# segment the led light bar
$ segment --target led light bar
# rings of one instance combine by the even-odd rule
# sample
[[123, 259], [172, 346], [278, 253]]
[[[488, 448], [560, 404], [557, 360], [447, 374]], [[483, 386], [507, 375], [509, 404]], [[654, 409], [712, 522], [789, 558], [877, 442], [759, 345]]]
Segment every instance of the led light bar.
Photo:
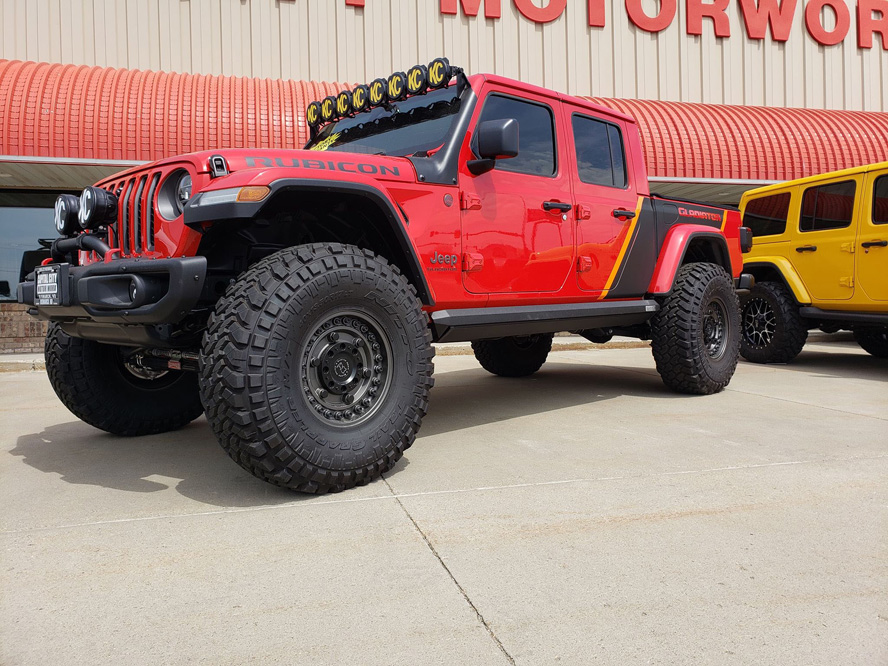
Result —
[[421, 95], [429, 91], [447, 87], [452, 77], [463, 70], [451, 66], [447, 58], [437, 58], [427, 65], [416, 65], [406, 72], [396, 72], [387, 78], [378, 78], [367, 84], [358, 85], [351, 91], [342, 91], [338, 95], [311, 102], [306, 109], [306, 120], [314, 133], [321, 125], [384, 105], [391, 101], [399, 101], [411, 96]]

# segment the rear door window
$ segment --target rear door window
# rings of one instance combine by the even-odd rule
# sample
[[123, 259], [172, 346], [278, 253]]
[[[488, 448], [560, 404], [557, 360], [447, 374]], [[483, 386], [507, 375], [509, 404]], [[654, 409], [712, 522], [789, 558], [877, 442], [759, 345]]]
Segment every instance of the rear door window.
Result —
[[844, 181], [808, 188], [803, 194], [800, 222], [800, 231], [805, 232], [844, 228], [849, 227], [852, 221], [856, 188], [856, 181]]
[[788, 217], [791, 196], [790, 192], [785, 192], [749, 200], [744, 211], [743, 225], [752, 229], [754, 237], [760, 237], [784, 234]]
[[572, 121], [579, 179], [585, 183], [610, 187], [624, 188], [627, 184], [623, 142], [619, 128], [614, 125], [583, 116], [574, 115]]
[[873, 205], [872, 218], [873, 224], [881, 225], [882, 224], [888, 224], [888, 175], [880, 177], [875, 181], [873, 195]]

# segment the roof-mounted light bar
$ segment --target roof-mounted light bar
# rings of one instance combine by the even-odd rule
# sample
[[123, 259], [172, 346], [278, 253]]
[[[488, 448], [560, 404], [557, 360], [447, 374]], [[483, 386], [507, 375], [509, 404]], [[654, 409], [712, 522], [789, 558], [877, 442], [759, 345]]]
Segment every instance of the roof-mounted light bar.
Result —
[[462, 69], [451, 66], [447, 58], [435, 58], [428, 66], [416, 65], [406, 72], [395, 72], [386, 79], [380, 77], [369, 84], [360, 84], [350, 91], [343, 91], [335, 96], [330, 96], [320, 101], [313, 101], [306, 109], [306, 118], [313, 135], [317, 132], [320, 126], [338, 119], [385, 105], [393, 101], [400, 101], [410, 96], [420, 95], [432, 90], [446, 88], [454, 75], [462, 73]]

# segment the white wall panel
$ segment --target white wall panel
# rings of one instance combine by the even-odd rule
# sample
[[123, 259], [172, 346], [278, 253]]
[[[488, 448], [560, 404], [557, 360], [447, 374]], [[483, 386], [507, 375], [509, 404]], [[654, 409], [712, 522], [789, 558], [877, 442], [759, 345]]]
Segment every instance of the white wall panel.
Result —
[[[344, 0], [0, 0], [0, 57], [5, 58], [157, 70], [259, 77], [351, 81], [365, 81], [443, 54], [472, 72], [491, 71], [575, 94], [737, 104], [888, 111], [888, 57], [876, 33], [872, 50], [856, 47], [856, 0], [847, 0], [853, 21], [845, 41], [835, 46], [821, 46], [805, 31], [804, 0], [799, 0], [788, 43], [757, 40], [747, 38], [738, 0], [730, 3], [731, 38], [715, 38], [711, 20], [704, 19], [701, 37], [686, 34], [686, 0], [679, 0], [677, 16], [671, 25], [656, 35], [637, 29], [629, 20], [623, 0], [607, 2], [605, 28], [587, 26], [586, 0], [569, 0], [565, 12], [553, 22], [540, 26], [523, 17], [510, 0], [501, 0], [502, 18], [485, 19], [483, 0], [477, 17], [441, 15], [438, 0], [366, 0], [366, 8], [347, 7]], [[648, 15], [659, 11], [660, 0], [641, 1]], [[825, 11], [825, 27], [833, 26], [832, 12]], [[540, 7], [549, 0], [533, 0]]]

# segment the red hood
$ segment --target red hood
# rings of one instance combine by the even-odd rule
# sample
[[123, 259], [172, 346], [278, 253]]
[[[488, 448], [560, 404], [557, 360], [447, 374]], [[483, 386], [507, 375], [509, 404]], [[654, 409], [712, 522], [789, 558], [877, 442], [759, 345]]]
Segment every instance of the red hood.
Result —
[[132, 172], [139, 172], [171, 166], [190, 164], [197, 173], [204, 174], [209, 173], [209, 160], [211, 156], [222, 155], [226, 160], [231, 173], [253, 170], [265, 170], [277, 168], [304, 168], [316, 174], [318, 170], [336, 171], [342, 174], [354, 173], [379, 180], [397, 182], [416, 182], [417, 175], [409, 159], [402, 157], [393, 157], [334, 151], [289, 150], [285, 149], [222, 149], [181, 155], [138, 166], [110, 177], [105, 181], [115, 181]]

